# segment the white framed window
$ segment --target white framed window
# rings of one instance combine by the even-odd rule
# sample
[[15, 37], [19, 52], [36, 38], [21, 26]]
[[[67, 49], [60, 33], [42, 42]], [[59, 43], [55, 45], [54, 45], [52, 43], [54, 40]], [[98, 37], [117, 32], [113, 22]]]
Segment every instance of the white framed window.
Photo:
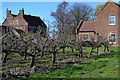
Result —
[[83, 35], [82, 39], [86, 41], [89, 40], [89, 34], [83, 34]]
[[10, 23], [10, 24], [14, 24], [14, 23], [13, 19]]
[[18, 24], [18, 20], [17, 21], [16, 19], [15, 24]]
[[115, 16], [109, 16], [109, 25], [115, 25], [116, 23], [116, 21]]
[[108, 39], [110, 43], [116, 43], [116, 34], [115, 33], [111, 33], [109, 34], [108, 35]]

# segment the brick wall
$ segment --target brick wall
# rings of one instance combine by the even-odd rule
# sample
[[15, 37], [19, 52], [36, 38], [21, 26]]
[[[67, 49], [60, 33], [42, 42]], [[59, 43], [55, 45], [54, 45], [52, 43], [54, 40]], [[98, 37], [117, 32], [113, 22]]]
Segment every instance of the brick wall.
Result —
[[[112, 46], [119, 45], [118, 42], [119, 41], [118, 38], [118, 28], [120, 23], [119, 16], [120, 18], [120, 14], [118, 17], [118, 15], [120, 11], [118, 11], [119, 7], [114, 3], [110, 2], [108, 3], [107, 3], [105, 7], [99, 12], [97, 16], [95, 16], [95, 27], [96, 25], [95, 29], [97, 33], [98, 31], [99, 35], [99, 36], [103, 36], [104, 38], [108, 39], [108, 34], [111, 33], [115, 33], [116, 35], [116, 43]], [[108, 22], [109, 16], [115, 16], [116, 18], [116, 24], [114, 25], [109, 25]]]
[[[22, 29], [22, 30], [27, 32], [28, 31], [27, 26], [28, 28], [28, 23], [25, 21], [21, 12], [23, 10], [20, 10], [19, 14], [15, 16], [11, 14], [11, 12], [12, 11], [8, 10], [6, 12], [6, 19], [3, 23], [2, 25], [4, 26], [13, 27], [20, 29]], [[14, 24], [11, 24], [11, 21], [14, 21]], [[17, 25], [16, 20], [18, 20], [18, 24]], [[23, 14], [24, 14], [24, 13], [23, 12]]]
[[85, 34], [89, 34], [89, 38], [95, 38], [97, 36], [93, 33], [95, 32], [79, 32], [76, 36], [77, 41], [78, 40], [81, 39], [82, 35]]

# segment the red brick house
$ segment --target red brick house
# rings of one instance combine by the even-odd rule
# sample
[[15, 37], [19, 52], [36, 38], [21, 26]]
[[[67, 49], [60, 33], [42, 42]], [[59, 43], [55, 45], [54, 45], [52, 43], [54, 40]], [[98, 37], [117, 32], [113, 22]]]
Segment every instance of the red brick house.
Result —
[[119, 37], [118, 37], [120, 33], [120, 28], [119, 30], [120, 26], [120, 5], [112, 1], [107, 1], [109, 2], [106, 2], [102, 8], [94, 15], [95, 20], [93, 21], [88, 21], [80, 22], [80, 23], [77, 28], [77, 34], [76, 36], [78, 40], [81, 36], [81, 34], [83, 39], [88, 39], [88, 41], [90, 37], [91, 39], [91, 36], [97, 39], [100, 37], [103, 38], [107, 39], [110, 42], [108, 43], [113, 43], [113, 46], [120, 46], [120, 41]]
[[87, 41], [91, 39], [93, 36], [94, 38], [95, 30], [95, 21], [81, 21], [78, 26], [77, 30], [77, 34], [76, 38], [79, 39], [83, 39], [81, 40]]
[[6, 14], [6, 18], [2, 24], [2, 26], [6, 26], [15, 28], [16, 29], [20, 29], [24, 31], [25, 32], [35, 32], [41, 29], [42, 29], [42, 32], [43, 30], [45, 34], [46, 30], [46, 26], [44, 22], [40, 19], [41, 18], [37, 16], [33, 16], [24, 14], [24, 10], [23, 7], [21, 11], [20, 9], [18, 15], [11, 14], [11, 10], [8, 10], [7, 8]]

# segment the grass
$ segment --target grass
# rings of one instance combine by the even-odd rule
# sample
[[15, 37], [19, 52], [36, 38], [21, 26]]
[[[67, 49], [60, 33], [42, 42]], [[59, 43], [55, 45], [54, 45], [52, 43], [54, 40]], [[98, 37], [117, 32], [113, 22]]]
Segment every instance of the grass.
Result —
[[[115, 53], [108, 54], [104, 54], [97, 56], [96, 56], [93, 58], [89, 60], [83, 62], [79, 64], [69, 65], [71, 66], [65, 66], [59, 69], [55, 70], [46, 71], [46, 72], [39, 74], [34, 74], [32, 75], [28, 78], [25, 77], [21, 79], [24, 80], [32, 80], [33, 78], [37, 79], [42, 78], [118, 78], [118, 68], [117, 70], [118, 64], [118, 56], [119, 52], [115, 52]], [[111, 50], [117, 51], [119, 49], [116, 47], [110, 47], [110, 51]], [[99, 48], [102, 49], [104, 48]]]
[[30, 63], [23, 63], [25, 64], [21, 63], [23, 64], [16, 64], [8, 65], [4, 67], [1, 68], [11, 68], [24, 67], [30, 65]]
[[[65, 48], [65, 53], [73, 52], [72, 51], [72, 49], [70, 48]], [[58, 53], [62, 53], [62, 49], [58, 50], [61, 52]], [[75, 48], [74, 51], [76, 51]]]
[[[118, 69], [115, 67], [118, 67], [118, 56], [116, 55], [120, 54], [116, 51], [118, 51], [118, 48], [116, 47], [110, 47], [110, 51], [114, 51], [117, 53], [106, 54], [98, 56], [96, 56], [90, 60], [89, 61], [85, 61], [80, 64], [76, 64], [68, 66], [65, 66], [59, 69], [55, 70], [47, 71], [43, 73], [39, 74], [34, 74], [32, 75], [28, 78], [25, 77], [21, 79], [26, 80], [32, 80], [32, 78], [35, 78], [39, 80], [39, 78], [117, 78], [118, 76]], [[24, 63], [20, 64], [14, 64], [5, 66], [2, 68], [8, 68], [23, 67], [27, 66], [31, 63]], [[13, 53], [15, 54], [10, 54], [9, 58], [12, 60], [19, 60], [24, 59], [24, 57], [19, 55], [18, 53]], [[84, 48], [83, 56], [87, 55], [91, 48], [85, 47]], [[41, 60], [36, 60], [36, 62], [49, 62], [52, 60], [50, 59], [39, 59]], [[71, 54], [67, 55], [69, 58], [69, 56], [76, 57], [78, 56], [78, 53], [74, 53], [76, 54]], [[73, 51], [71, 49], [71, 48], [65, 48], [66, 53]], [[44, 57], [52, 56], [51, 55], [51, 53], [45, 53]], [[65, 58], [58, 57], [60, 58], [56, 58], [56, 61], [60, 61], [64, 59]], [[102, 50], [105, 48], [101, 47], [99, 49], [100, 51], [104, 51]], [[61, 49], [59, 53], [56, 54], [61, 54], [62, 52], [62, 51]], [[52, 66], [54, 66], [50, 64], [46, 64], [51, 67]], [[12, 56], [16, 56], [16, 58], [12, 58]], [[96, 52], [95, 48], [94, 51], [95, 52]], [[42, 65], [40, 64], [38, 63], [38, 65]], [[38, 55], [37, 57], [39, 57]]]
[[65, 58], [58, 57], [60, 58], [56, 58], [57, 61], [60, 61], [64, 59]]
[[[116, 51], [117, 52], [118, 51], [118, 47], [109, 47], [110, 51]], [[91, 48], [92, 47], [83, 47], [84, 51], [86, 51], [90, 52]], [[99, 47], [99, 51], [104, 51], [104, 47]], [[96, 49], [92, 50], [95, 52], [96, 52]]]
[[50, 59], [41, 59], [37, 60], [37, 62], [48, 62], [52, 60]]
[[[76, 53], [72, 54], [68, 54], [67, 56], [77, 57], [79, 54], [80, 53]], [[87, 57], [85, 56], [89, 54], [88, 52], [83, 52], [83, 57]]]

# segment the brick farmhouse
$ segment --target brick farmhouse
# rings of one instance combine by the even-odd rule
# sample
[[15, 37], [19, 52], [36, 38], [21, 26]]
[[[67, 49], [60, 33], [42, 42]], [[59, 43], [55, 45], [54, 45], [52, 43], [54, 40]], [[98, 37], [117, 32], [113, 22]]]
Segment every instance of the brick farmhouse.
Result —
[[34, 32], [35, 33], [37, 31], [42, 29], [43, 33], [47, 32], [46, 31], [46, 27], [45, 23], [41, 20], [41, 18], [37, 16], [33, 16], [24, 14], [24, 10], [23, 7], [21, 11], [20, 9], [18, 15], [11, 14], [11, 10], [8, 10], [7, 8], [6, 14], [6, 18], [2, 24], [2, 26], [12, 27], [12, 28], [24, 30], [22, 31], [26, 32]]
[[119, 36], [120, 32], [120, 5], [112, 1], [109, 1], [105, 3], [102, 7], [94, 16], [94, 21], [80, 21], [80, 22], [76, 30], [77, 35], [76, 36], [77, 39], [81, 39], [86, 40], [86, 41], [92, 39], [90, 38], [94, 38], [96, 40], [102, 40], [103, 38], [109, 41], [109, 43], [114, 44], [111, 46], [120, 46], [120, 40], [118, 36]]

